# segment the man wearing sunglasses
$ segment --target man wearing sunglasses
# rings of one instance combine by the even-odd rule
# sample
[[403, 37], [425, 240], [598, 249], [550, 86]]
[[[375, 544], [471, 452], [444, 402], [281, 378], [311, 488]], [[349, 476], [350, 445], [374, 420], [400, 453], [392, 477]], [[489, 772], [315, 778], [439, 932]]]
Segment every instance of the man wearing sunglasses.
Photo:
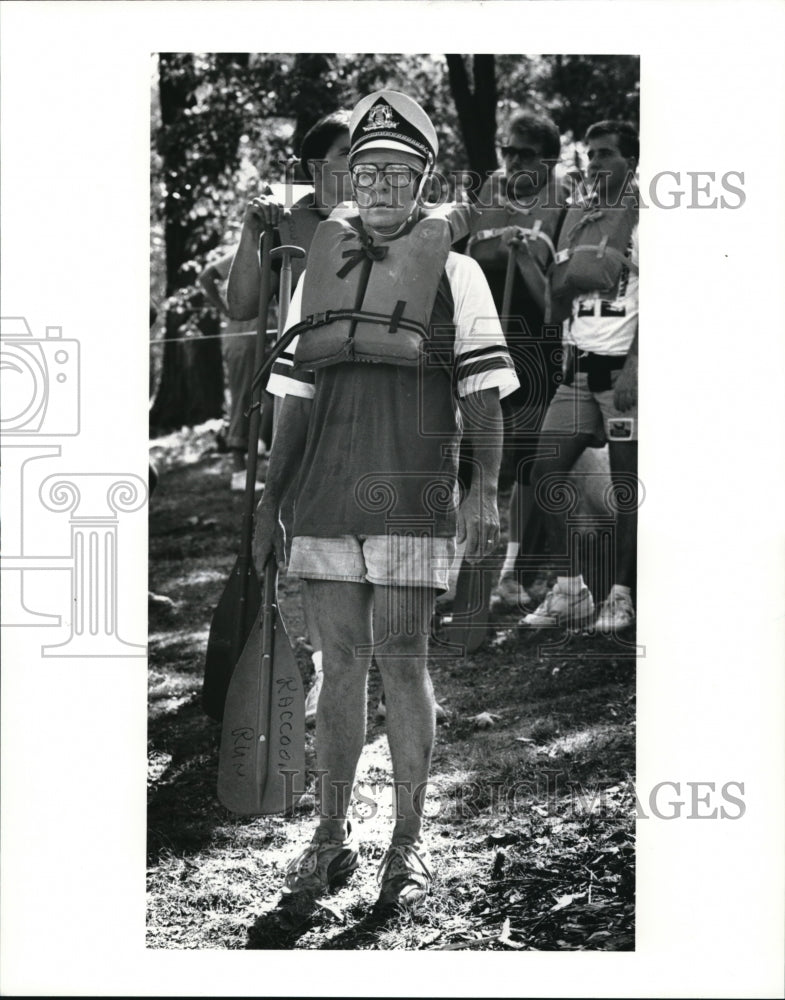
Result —
[[530, 602], [520, 578], [521, 544], [530, 547], [536, 542], [538, 517], [530, 478], [540, 428], [556, 386], [560, 366], [558, 337], [545, 337], [543, 284], [541, 274], [550, 265], [565, 211], [567, 193], [553, 171], [560, 154], [560, 134], [554, 122], [546, 116], [523, 111], [513, 117], [500, 148], [504, 170], [490, 176], [479, 195], [480, 213], [473, 221], [467, 252], [480, 263], [490, 286], [497, 309], [502, 315], [508, 254], [516, 255], [509, 315], [501, 317], [521, 387], [504, 401], [505, 450], [514, 464], [515, 478], [510, 505], [510, 534], [499, 582], [492, 595], [492, 606], [501, 609], [525, 609]]
[[[296, 482], [295, 518], [289, 572], [305, 580], [322, 634], [324, 680], [317, 713], [316, 748], [321, 784], [319, 825], [309, 846], [290, 864], [276, 918], [291, 927], [307, 923], [318, 899], [357, 869], [361, 860], [348, 817], [356, 768], [365, 737], [366, 683], [372, 656], [382, 673], [387, 703], [387, 729], [392, 761], [395, 816], [391, 844], [379, 868], [378, 916], [417, 905], [432, 886], [433, 866], [422, 838], [423, 807], [434, 738], [434, 696], [426, 665], [429, 629], [435, 595], [445, 590], [457, 534], [466, 537], [467, 558], [475, 561], [494, 549], [499, 533], [496, 491], [501, 447], [500, 398], [516, 389], [517, 381], [487, 284], [476, 262], [450, 251], [452, 235], [447, 222], [426, 217], [419, 203], [438, 150], [435, 128], [421, 107], [405, 95], [384, 89], [361, 100], [351, 114], [349, 168], [356, 208], [322, 222], [313, 239], [305, 272], [293, 298], [288, 321], [299, 333], [273, 370], [269, 390], [283, 397], [263, 498], [257, 511], [254, 555], [260, 569], [272, 551], [283, 554], [277, 526], [280, 501], [290, 482]], [[457, 453], [461, 431], [473, 438], [477, 471], [462, 506], [457, 510]]]

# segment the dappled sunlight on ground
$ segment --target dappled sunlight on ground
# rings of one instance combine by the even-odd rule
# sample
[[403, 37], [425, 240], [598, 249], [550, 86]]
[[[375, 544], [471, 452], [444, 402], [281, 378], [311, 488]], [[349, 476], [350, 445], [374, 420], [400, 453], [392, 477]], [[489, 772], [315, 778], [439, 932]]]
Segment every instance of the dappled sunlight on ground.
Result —
[[[388, 844], [393, 821], [391, 770], [385, 723], [374, 716], [382, 682], [375, 666], [369, 676], [367, 740], [360, 761], [351, 818], [359, 838], [362, 863], [347, 885], [326, 899], [311, 924], [293, 940], [259, 937], [259, 924], [278, 900], [287, 863], [309, 842], [316, 822], [316, 782], [311, 769], [307, 791], [290, 816], [237, 817], [219, 804], [216, 794], [220, 726], [206, 717], [201, 709], [201, 686], [211, 617], [237, 556], [243, 496], [228, 491], [229, 458], [210, 452], [208, 431], [203, 460], [172, 460], [150, 505], [150, 590], [172, 598], [175, 608], [150, 606], [148, 769], [148, 947], [155, 948], [218, 949], [272, 948], [339, 949], [628, 950], [634, 946], [634, 873], [635, 657], [630, 648], [608, 637], [550, 630], [547, 636], [520, 629], [514, 614], [496, 618], [488, 642], [470, 659], [435, 657], [430, 665], [436, 696], [450, 714], [438, 727], [423, 827], [435, 868], [435, 889], [418, 914], [397, 917], [380, 928], [368, 919], [378, 891], [375, 872]], [[306, 689], [311, 679], [310, 647], [307, 642], [298, 579], [279, 577], [280, 606]], [[306, 766], [315, 768], [314, 732], [306, 730]], [[177, 445], [183, 455], [196, 455], [199, 435]], [[531, 586], [534, 594], [545, 592], [544, 577]]]

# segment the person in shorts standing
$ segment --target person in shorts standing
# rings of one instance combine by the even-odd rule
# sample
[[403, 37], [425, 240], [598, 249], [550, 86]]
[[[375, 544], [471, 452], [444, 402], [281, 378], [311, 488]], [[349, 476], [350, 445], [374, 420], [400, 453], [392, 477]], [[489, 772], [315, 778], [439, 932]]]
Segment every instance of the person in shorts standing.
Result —
[[[288, 321], [299, 326], [297, 339], [275, 365], [268, 389], [283, 398], [264, 494], [257, 511], [254, 553], [259, 571], [273, 551], [283, 557], [278, 521], [281, 500], [292, 482], [297, 486], [289, 572], [302, 578], [312, 600], [322, 638], [324, 679], [316, 724], [317, 767], [321, 780], [320, 819], [311, 844], [289, 865], [278, 912], [283, 921], [306, 922], [320, 897], [359, 867], [359, 852], [348, 816], [356, 767], [365, 740], [367, 675], [372, 656], [382, 674], [387, 703], [387, 730], [392, 760], [396, 814], [391, 843], [379, 869], [378, 914], [415, 906], [431, 888], [434, 869], [422, 835], [423, 806], [435, 729], [433, 691], [426, 664], [434, 596], [445, 588], [457, 537], [467, 536], [467, 557], [475, 561], [494, 549], [499, 537], [496, 491], [502, 438], [500, 399], [518, 385], [486, 281], [475, 261], [450, 251], [452, 236], [446, 221], [424, 219], [419, 203], [438, 150], [434, 125], [416, 101], [387, 89], [362, 98], [352, 113], [349, 164], [357, 213], [324, 222], [314, 237], [306, 271], [293, 298]], [[473, 438], [478, 471], [459, 511], [456, 507], [457, 456], [461, 432]]]
[[555, 319], [565, 313], [564, 339], [575, 359], [547, 410], [540, 439], [543, 446], [534, 468], [535, 489], [540, 494], [552, 552], [565, 551], [568, 513], [559, 505], [546, 502], [551, 486], [556, 489], [585, 447], [601, 447], [607, 440], [615, 513], [614, 549], [610, 591], [598, 610], [577, 564], [571, 566], [569, 575], [560, 575], [540, 606], [521, 620], [530, 627], [594, 625], [600, 632], [615, 632], [634, 624], [633, 592], [636, 580], [637, 510], [638, 297], [638, 194], [635, 178], [639, 152], [638, 133], [631, 124], [621, 121], [600, 121], [586, 131], [588, 193], [582, 203], [570, 209], [562, 227], [556, 258], [549, 276], [550, 309]]

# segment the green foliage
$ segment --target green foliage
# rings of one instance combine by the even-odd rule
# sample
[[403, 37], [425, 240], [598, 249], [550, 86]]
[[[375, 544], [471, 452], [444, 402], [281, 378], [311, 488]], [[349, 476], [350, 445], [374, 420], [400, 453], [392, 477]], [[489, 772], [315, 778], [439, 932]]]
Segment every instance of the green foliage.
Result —
[[604, 119], [627, 119], [637, 126], [639, 122], [639, 57], [633, 55], [609, 56], [558, 55], [544, 57], [550, 69], [540, 80], [541, 91], [546, 106], [563, 132], [571, 132], [578, 139], [582, 138], [589, 124]]

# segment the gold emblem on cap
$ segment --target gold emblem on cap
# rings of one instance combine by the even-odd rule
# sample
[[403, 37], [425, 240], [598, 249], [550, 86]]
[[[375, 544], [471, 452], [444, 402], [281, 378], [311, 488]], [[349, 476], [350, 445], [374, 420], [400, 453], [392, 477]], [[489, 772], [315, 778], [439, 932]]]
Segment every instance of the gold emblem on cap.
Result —
[[367, 120], [368, 124], [362, 126], [364, 132], [387, 128], [396, 128], [399, 123], [393, 119], [393, 112], [391, 107], [387, 104], [379, 104], [371, 108], [367, 116]]

